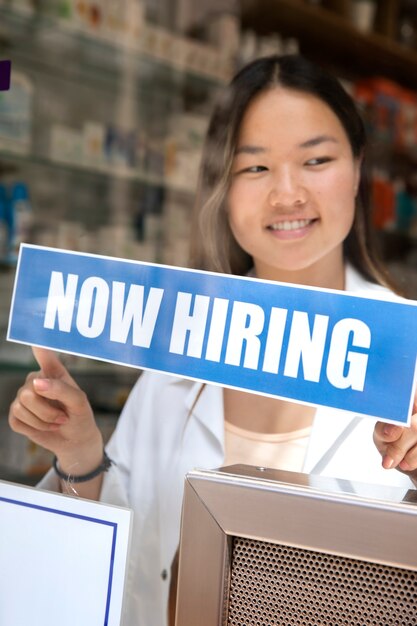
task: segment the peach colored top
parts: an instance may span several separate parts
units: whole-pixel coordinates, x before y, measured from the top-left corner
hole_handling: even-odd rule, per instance
[[[311,429],[310,427],[285,433],[276,434],[260,433],[238,427],[225,421],[225,458],[224,465],[245,464],[289,471],[302,471]]]

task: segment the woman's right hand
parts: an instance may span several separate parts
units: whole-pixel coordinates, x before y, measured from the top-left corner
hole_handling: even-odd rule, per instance
[[[101,463],[103,455],[103,439],[94,419],[93,412],[85,393],[78,386],[54,352],[41,348],[33,348],[33,352],[41,371],[29,374],[24,384],[19,390],[15,399],[10,406],[9,423],[12,430],[26,436],[35,443],[51,451],[57,456],[60,468],[66,474],[83,475],[93,470]]]

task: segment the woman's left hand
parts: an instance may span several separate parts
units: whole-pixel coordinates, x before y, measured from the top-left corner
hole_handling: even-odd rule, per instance
[[[408,474],[415,481],[417,481],[417,405],[415,401],[411,422],[409,427],[404,427],[392,424],[378,422],[375,427],[373,436],[375,445],[382,456],[382,464],[385,469],[396,468],[401,471]]]

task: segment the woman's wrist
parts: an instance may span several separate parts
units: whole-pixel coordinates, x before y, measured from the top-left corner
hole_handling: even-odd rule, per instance
[[[63,471],[60,466],[56,455],[53,460],[53,469],[60,479],[67,482],[78,483],[87,482],[108,471],[113,462],[108,456],[105,450],[103,448],[101,460],[93,469],[83,473]]]
[[[87,474],[95,470],[103,462],[103,457],[104,443],[100,431],[98,430],[90,440],[78,445],[69,444],[59,451],[55,452],[56,463],[61,473],[73,476],[79,476]]]

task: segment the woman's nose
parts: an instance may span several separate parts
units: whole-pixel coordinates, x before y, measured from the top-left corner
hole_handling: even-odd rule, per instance
[[[307,199],[307,190],[300,179],[295,175],[289,172],[286,172],[275,178],[271,187],[269,194],[269,200],[272,206],[277,206],[288,207],[299,206],[305,203]]]

